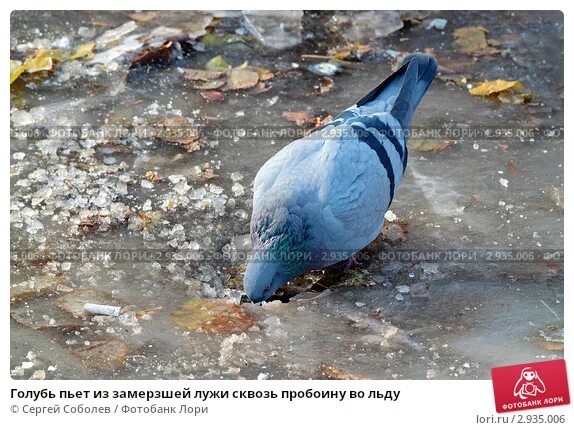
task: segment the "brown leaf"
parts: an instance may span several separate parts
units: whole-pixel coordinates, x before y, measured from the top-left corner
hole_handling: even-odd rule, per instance
[[[320,94],[324,94],[330,91],[334,85],[334,80],[328,77],[323,77],[319,86],[319,90]]]
[[[260,81],[264,81],[272,79],[274,77],[274,73],[273,73],[267,69],[260,67],[251,67],[248,69],[250,69],[254,71],[258,74],[259,80]]]
[[[199,94],[206,100],[211,101],[222,101],[224,100],[224,96],[222,92],[216,91],[204,91]]]
[[[360,60],[366,55],[373,51],[373,49],[370,45],[366,44],[354,43],[350,43],[342,47],[333,48],[328,51],[329,55],[336,59],[343,60]]]
[[[61,275],[51,276],[53,275],[41,275],[30,278],[27,282],[11,285],[10,290],[10,302],[16,302],[46,295],[53,292],[57,291],[59,286],[65,286],[65,278]]]
[[[127,16],[131,19],[138,22],[147,22],[157,18],[159,16],[159,12],[155,11],[141,11],[143,12],[138,12],[130,14]]]
[[[510,161],[506,163],[506,168],[512,175],[516,175],[518,172],[518,167],[514,162]]]
[[[213,90],[218,89],[224,86],[226,82],[225,80],[217,79],[216,80],[212,80],[203,82],[199,81],[195,81],[192,85],[193,88],[201,90]]]
[[[161,179],[157,171],[148,171],[145,173],[145,177],[148,181],[152,182],[156,182],[160,180]]]
[[[174,45],[173,41],[167,41],[162,45],[158,47],[151,47],[146,49],[134,58],[130,67],[130,68],[134,68],[145,67],[150,65],[159,64],[168,64],[173,60],[172,51],[175,45]]]
[[[157,125],[160,129],[156,136],[157,140],[180,145],[186,146],[189,152],[200,149],[199,136],[199,131],[197,127],[193,125],[192,121],[186,117],[169,117],[171,118],[166,118],[157,123]]]
[[[258,83],[259,79],[259,74],[256,72],[248,69],[240,68],[235,68],[231,70],[231,71],[227,80],[227,85],[225,89],[235,90],[242,89],[250,88],[254,86]]]
[[[269,91],[272,87],[269,85],[267,85],[263,82],[259,82],[254,88],[252,91],[253,94],[258,94]]]
[[[332,115],[328,115],[323,118],[319,117],[321,116],[315,117],[313,119],[313,123],[316,128],[320,127],[332,121],[333,119]]]
[[[367,378],[353,374],[340,368],[328,365],[322,363],[320,367],[321,374],[327,379],[336,380],[367,380],[370,378]]]
[[[118,338],[111,338],[109,339],[92,341],[89,345],[74,349],[72,352],[87,366],[91,368],[103,370],[112,370],[124,366],[126,356],[129,351],[129,348],[126,342]]]
[[[384,241],[394,245],[404,242],[408,240],[408,222],[405,220],[397,220],[392,222],[385,220],[382,230],[380,235]]]
[[[511,92],[503,92],[498,95],[498,98],[501,102],[509,104],[523,104],[528,103],[532,101],[532,93],[528,92],[519,93]]]
[[[172,319],[176,326],[189,330],[201,330],[209,333],[218,334],[226,334],[246,332],[257,323],[255,318],[246,313],[243,307],[220,300],[204,299],[191,300],[183,304],[180,310],[176,311],[172,314]]]
[[[226,73],[223,71],[214,70],[192,69],[185,69],[184,76],[186,79],[193,80],[209,81],[217,79],[222,77]]]
[[[310,115],[305,112],[299,112],[283,111],[282,116],[288,120],[295,123],[300,126],[305,124],[308,123],[312,123],[313,119]]]
[[[84,233],[91,233],[97,230],[101,224],[101,219],[100,215],[96,214],[95,214],[81,220],[78,226],[81,228]]]

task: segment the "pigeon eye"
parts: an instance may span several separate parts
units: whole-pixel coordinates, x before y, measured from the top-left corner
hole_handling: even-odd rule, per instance
[[[270,289],[270,285],[266,286],[263,290],[264,292],[268,292]]]

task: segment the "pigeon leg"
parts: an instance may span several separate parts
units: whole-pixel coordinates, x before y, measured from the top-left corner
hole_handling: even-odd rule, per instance
[[[351,256],[347,261],[344,270],[346,272],[356,267],[363,267],[363,264],[357,260],[355,256]]]

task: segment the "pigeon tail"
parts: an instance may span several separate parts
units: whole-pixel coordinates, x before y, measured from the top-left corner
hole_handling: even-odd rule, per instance
[[[370,111],[389,111],[399,122],[404,129],[410,127],[415,110],[436,75],[437,67],[437,62],[432,56],[421,53],[414,53],[408,55],[402,60],[399,69],[390,76],[356,103],[356,107]]]

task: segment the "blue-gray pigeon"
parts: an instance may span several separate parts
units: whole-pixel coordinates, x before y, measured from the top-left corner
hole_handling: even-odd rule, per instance
[[[404,58],[398,70],[356,103],[319,130],[286,146],[264,164],[258,172],[254,181],[253,209],[250,227],[253,251],[244,276],[245,292],[254,303],[265,301],[278,289],[294,278],[308,271],[326,267],[352,257],[377,237],[384,223],[384,216],[393,199],[407,164],[406,130],[410,128],[414,112],[436,74],[437,62],[433,57],[420,53],[413,53]]]

